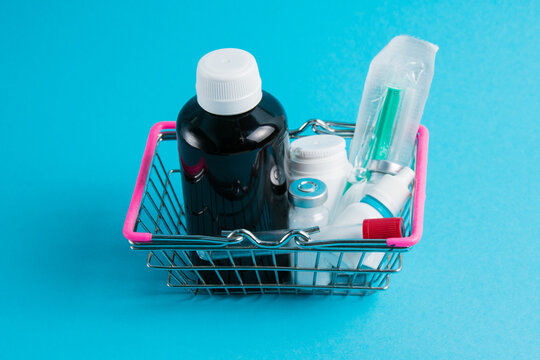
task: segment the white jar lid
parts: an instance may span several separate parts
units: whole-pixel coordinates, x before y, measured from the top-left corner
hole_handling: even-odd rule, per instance
[[[234,115],[243,113],[255,108],[262,98],[262,84],[255,58],[248,52],[240,49],[226,48],[213,51],[203,56],[200,60],[197,67],[196,82],[197,102],[206,111],[218,115]]]
[[[341,152],[345,150],[346,144],[345,140],[341,137],[336,135],[313,135],[300,138],[291,143],[290,151],[297,159],[323,159]]]
[[[314,172],[325,171],[339,167],[347,166],[348,164],[346,149],[346,142],[342,137],[335,135],[313,135],[300,138],[292,142],[290,146],[290,152],[291,170],[301,172]]]

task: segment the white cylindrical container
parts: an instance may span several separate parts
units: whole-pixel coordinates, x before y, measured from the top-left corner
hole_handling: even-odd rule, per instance
[[[396,175],[387,174],[381,177],[378,182],[370,186],[365,195],[360,202],[353,203],[346,207],[344,211],[334,220],[334,225],[360,225],[365,219],[390,218],[397,216],[405,204],[410,194],[409,187],[413,180],[415,175],[414,171],[407,167],[403,167]],[[373,252],[366,254],[362,264],[371,268],[376,268],[384,256],[384,253]],[[361,256],[361,253],[346,253],[343,257],[341,268],[352,268],[356,267]]]
[[[287,172],[289,183],[301,178],[314,178],[323,181],[326,185],[328,193],[328,198],[326,206],[331,213],[344,190],[347,179],[352,167],[348,161],[345,141],[342,137],[334,135],[312,135],[295,140],[291,143],[289,157]]]
[[[330,223],[334,223],[335,219],[339,217],[348,206],[354,203],[361,201],[364,196],[366,191],[370,184],[366,181],[354,183],[349,187],[336,204],[330,216]]]
[[[370,175],[370,180],[353,183],[346,191],[339,200],[330,216],[330,223],[333,223],[333,221],[341,216],[346,208],[351,204],[360,202],[368,191],[386,174],[396,175],[402,168],[400,165],[395,171],[391,172],[386,172],[372,171]]]
[[[325,204],[328,197],[328,192],[325,183],[320,180],[311,178],[301,178],[292,182],[289,188],[289,199],[292,206],[289,212],[289,227],[295,229],[301,229],[316,226],[323,227],[328,224],[329,211]],[[317,252],[300,251],[291,255],[291,263],[301,268],[327,268],[331,266],[328,262],[327,256],[321,254],[317,263]],[[314,277],[315,273],[308,271],[296,271],[296,284],[303,285],[328,285],[330,282],[330,273],[326,272],[317,272],[317,278]]]
[[[350,205],[341,213],[334,223],[336,225],[343,225],[360,224],[365,219],[369,219],[396,216],[402,208],[410,194],[409,187],[413,180],[415,172],[406,166],[395,175],[386,174],[376,183],[369,187],[365,195],[360,202],[357,202]]]

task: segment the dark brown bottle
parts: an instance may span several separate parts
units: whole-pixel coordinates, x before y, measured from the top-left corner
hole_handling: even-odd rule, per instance
[[[261,83],[256,63],[252,55],[240,49],[221,49],[207,54],[200,60],[197,70],[197,96],[189,100],[180,111],[177,122],[178,147],[183,175],[182,180],[188,234],[201,235],[220,235],[222,230],[246,229],[254,231],[288,228],[288,205],[284,163],[289,141],[285,111],[277,99],[270,94],[261,90]],[[272,256],[260,256],[256,259],[259,266],[273,266]],[[263,282],[277,282],[273,272],[262,271]],[[205,273],[205,282],[220,283],[212,270]],[[234,258],[236,265],[253,265],[252,258]],[[244,283],[258,281],[246,271],[242,274]],[[287,265],[288,255],[276,256],[278,265]],[[207,263],[194,253],[192,259],[196,264]],[[231,270],[227,281],[234,282],[237,275]],[[229,260],[219,260],[224,265],[231,265]]]
[[[200,107],[195,96],[182,109],[178,117],[177,132],[179,151],[183,173],[183,187],[186,210],[187,229],[190,234],[211,235],[220,235],[222,230],[246,229],[257,231],[287,228],[288,209],[284,165],[285,149],[288,144],[288,137],[285,113],[278,101],[270,94],[264,92],[261,101],[254,109],[242,114],[230,116],[220,116],[209,113]]]

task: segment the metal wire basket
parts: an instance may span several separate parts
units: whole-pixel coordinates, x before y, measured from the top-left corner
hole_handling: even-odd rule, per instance
[[[317,231],[318,227],[270,233],[265,236],[253,233],[246,229],[233,230],[225,236],[186,235],[185,217],[175,131],[175,122],[158,122],[152,129],[149,135],[135,189],[124,225],[124,236],[129,240],[132,249],[148,251],[147,267],[167,272],[167,286],[186,289],[194,293],[219,294],[291,294],[364,295],[388,289],[391,274],[399,272],[402,268],[402,255],[420,240],[422,231],[427,160],[428,130],[420,125],[412,167],[416,172],[412,193],[400,215],[404,220],[404,238],[369,240],[360,239],[317,241],[310,239],[310,233]],[[314,119],[303,124],[298,130],[290,131],[291,138],[313,134],[334,134],[349,138],[353,135],[355,125]],[[343,256],[357,260],[354,266],[343,266]],[[299,258],[311,260],[309,266],[299,264]],[[329,257],[334,259],[332,264],[321,260]]]

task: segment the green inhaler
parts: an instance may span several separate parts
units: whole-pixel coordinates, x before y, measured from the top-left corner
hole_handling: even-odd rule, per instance
[[[365,162],[362,167],[363,168],[367,169],[372,160],[387,160],[388,155],[394,129],[399,112],[402,96],[403,98],[403,90],[391,87],[387,87],[378,114],[373,135]],[[369,180],[371,176],[370,170],[364,173],[365,180]],[[346,192],[354,182],[349,180],[346,185],[344,192]]]
[[[387,87],[385,97],[378,116],[374,133],[374,137],[368,158],[368,162],[371,160],[387,160],[388,152],[394,130],[394,126],[398,113],[402,94],[402,90],[390,87]]]

